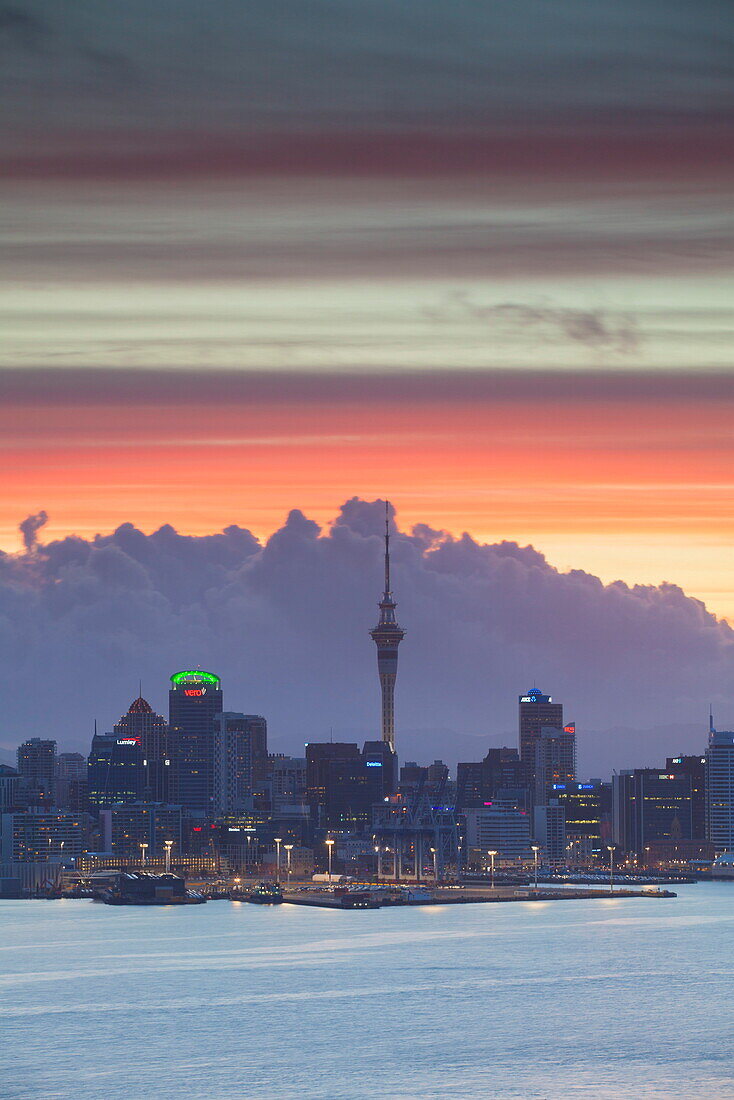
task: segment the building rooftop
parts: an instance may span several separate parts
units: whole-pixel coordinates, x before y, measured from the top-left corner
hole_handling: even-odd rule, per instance
[[[135,699],[129,708],[128,714],[136,715],[145,714],[154,714],[153,710],[149,703],[142,696]]]

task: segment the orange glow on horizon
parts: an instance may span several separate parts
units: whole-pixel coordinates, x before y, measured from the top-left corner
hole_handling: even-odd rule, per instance
[[[157,407],[7,407],[0,415],[0,457],[13,478],[6,478],[0,498],[0,534],[5,550],[18,550],[17,522],[43,507],[51,516],[44,538],[109,531],[126,521],[150,531],[167,522],[190,534],[210,533],[235,522],[263,538],[279,527],[293,506],[326,525],[347,497],[391,497],[403,530],[421,522],[459,535],[464,529],[481,540],[531,542],[561,568],[586,568],[608,580],[654,583],[667,579],[706,599],[716,613],[734,615],[734,598],[728,577],[729,546],[734,537],[730,403],[666,404],[558,400],[541,403],[429,403],[384,407],[375,403],[218,405]]]

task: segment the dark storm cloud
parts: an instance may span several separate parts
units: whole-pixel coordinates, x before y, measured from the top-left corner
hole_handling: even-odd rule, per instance
[[[222,675],[227,706],[269,716],[274,749],[297,751],[329,730],[374,733],[378,717],[375,659],[370,636],[381,582],[383,503],[347,501],[333,527],[326,532],[296,509],[263,547],[238,525],[207,537],[181,536],[168,525],[148,536],[129,524],[91,540],[69,538],[37,547],[32,562],[24,556],[0,556],[0,684],[5,702],[0,740],[7,747],[32,734],[55,735],[66,747],[84,749],[94,715],[108,727],[126,707],[140,675],[153,706],[164,710],[167,678],[176,668],[196,664]],[[710,699],[726,701],[734,670],[734,633],[675,586],[604,585],[595,577],[579,571],[560,573],[530,546],[480,544],[466,534],[457,539],[422,525],[394,538],[394,583],[401,622],[409,631],[402,649],[398,700],[402,758],[456,752],[457,736],[481,752],[486,745],[506,741],[515,723],[516,696],[535,681],[566,703],[568,716],[579,723],[583,769],[655,760],[658,746],[637,745],[637,761],[615,758],[600,736],[586,733],[615,725],[640,728],[671,722],[694,722]],[[191,484],[193,497],[207,488]]]

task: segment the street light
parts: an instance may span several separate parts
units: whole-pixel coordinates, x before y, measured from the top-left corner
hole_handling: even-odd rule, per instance
[[[282,842],[282,838],[278,837],[274,837],[274,841],[276,845],[276,881],[279,885],[280,881],[280,847]]]
[[[141,850],[141,866],[144,867],[146,866],[146,855],[149,844],[142,841],[139,846]]]
[[[491,862],[491,888],[494,889],[495,883],[495,858],[497,854],[498,854],[496,850],[490,850],[487,854],[489,855]]]
[[[291,853],[294,846],[292,843],[284,845],[286,851],[287,857],[287,883],[288,887],[290,886],[291,868]]]
[[[333,847],[335,842],[333,839],[327,838],[325,842],[328,850],[328,881],[330,885],[332,881],[332,857]]]
[[[437,850],[434,846],[429,849],[433,856],[434,876],[434,882],[438,882],[437,857]]]
[[[615,845],[608,845],[608,850],[610,854],[610,893],[613,892],[614,880],[614,857]]]
[[[171,840],[164,840],[165,858],[165,870],[166,874],[170,874],[171,856],[171,850],[174,842]]]
[[[540,849],[538,845],[532,845],[531,848],[534,854],[534,886],[536,893],[538,889],[538,854]]]

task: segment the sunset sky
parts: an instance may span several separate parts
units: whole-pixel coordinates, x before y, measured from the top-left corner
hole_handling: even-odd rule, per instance
[[[43,538],[110,531],[128,521],[150,533],[165,522],[194,535],[241,523],[263,538],[279,528],[293,506],[328,524],[346,498],[391,498],[403,530],[420,523],[484,541],[532,543],[556,566],[634,583],[674,582],[734,623],[734,488],[732,28],[731,6],[714,0],[589,5],[585,0],[499,4],[399,0],[256,3],[132,0],[115,6],[30,0],[2,6],[4,141],[2,284],[0,547],[19,550],[18,522],[43,508],[50,516]]]

